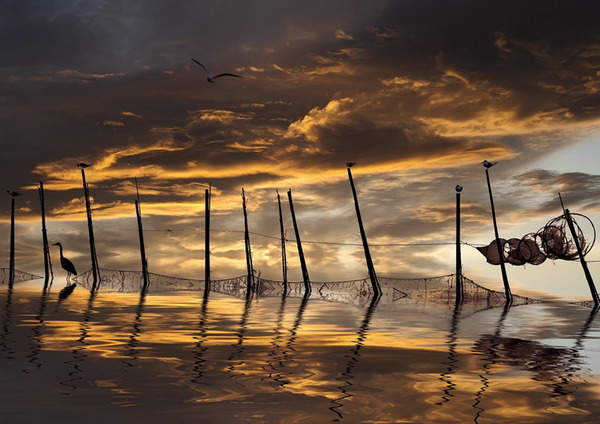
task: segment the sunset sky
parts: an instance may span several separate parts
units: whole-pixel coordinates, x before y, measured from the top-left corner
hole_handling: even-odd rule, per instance
[[[241,188],[246,190],[255,267],[264,278],[281,279],[276,189],[282,194],[288,239],[294,239],[286,193],[291,187],[311,280],[332,281],[367,277],[345,162],[358,162],[352,169],[377,273],[382,276],[423,277],[454,273],[455,185],[462,184],[462,241],[478,245],[489,243],[494,237],[482,159],[500,162],[490,170],[501,237],[521,237],[561,214],[558,191],[571,211],[588,215],[596,225],[600,217],[600,175],[596,164],[600,151],[600,3],[595,1],[337,0],[106,1],[100,0],[45,1],[9,0],[0,4],[0,167],[4,187],[25,194],[17,199],[17,269],[35,273],[43,272],[37,183],[45,182],[50,242],[60,241],[80,272],[90,267],[81,175],[75,164],[81,161],[94,164],[85,171],[93,200],[98,258],[101,267],[134,270],[140,268],[134,206],[136,176],[139,182],[150,271],[168,275],[204,278],[204,189],[213,186],[212,261],[214,278],[237,276],[245,273]],[[531,290],[562,297],[590,296],[580,264],[549,260],[540,266],[507,267],[515,294]],[[463,245],[464,274],[487,287],[502,288],[500,271],[471,246]],[[8,266],[10,199],[7,193],[0,209],[0,267]],[[203,63],[211,73],[232,72],[243,78],[222,77],[211,85],[192,57]],[[288,245],[290,278],[301,279],[294,242]],[[592,273],[600,283],[598,246],[588,256]],[[53,259],[58,276],[58,252],[52,248]]]

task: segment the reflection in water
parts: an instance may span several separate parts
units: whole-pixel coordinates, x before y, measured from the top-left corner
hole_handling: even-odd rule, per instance
[[[448,349],[447,361],[442,364],[447,365],[447,369],[444,373],[440,374],[440,380],[444,382],[446,386],[441,397],[441,401],[436,403],[438,405],[442,405],[450,400],[454,395],[454,391],[456,390],[456,385],[452,380],[452,376],[457,370],[459,362],[456,351],[458,343],[457,344],[458,326],[460,319],[462,307],[462,303],[456,303],[450,322],[450,328],[447,341]]]
[[[295,355],[297,351],[295,345],[298,337],[298,333],[302,323],[305,311],[307,307],[310,294],[305,292],[300,304],[293,324],[289,331],[289,337],[285,345],[285,348],[281,355],[281,376],[279,381],[281,382],[281,390],[290,382],[286,377],[292,375],[293,373],[288,366],[295,360]]]
[[[133,367],[135,362],[138,358],[139,352],[138,348],[139,343],[138,339],[141,333],[141,318],[144,310],[144,306],[146,298],[146,293],[142,292],[140,295],[139,301],[137,306],[135,316],[131,326],[131,332],[127,342],[124,354],[131,359],[123,360],[121,361],[129,367]]]
[[[68,378],[59,382],[60,384],[74,391],[77,387],[76,382],[82,379],[83,370],[81,366],[87,357],[85,351],[88,344],[86,340],[89,336],[91,317],[95,299],[96,293],[91,290],[86,308],[83,314],[83,320],[81,321],[79,326],[80,336],[77,340],[78,345],[71,350],[72,355],[72,359],[64,362],[66,364],[71,366],[73,370],[68,373]],[[64,392],[64,394],[68,395],[72,394],[69,392]]]
[[[497,362],[498,352],[499,354],[498,347],[500,344],[500,334],[504,326],[504,323],[510,309],[511,305],[507,303],[496,325],[495,333],[492,335],[486,348],[479,350],[477,344],[473,350],[483,352],[484,358],[482,368],[484,372],[479,374],[481,385],[480,389],[476,392],[472,407],[477,410],[476,414],[474,418],[474,422],[477,423],[485,409],[480,406],[485,392],[489,387],[490,384],[491,366]]]
[[[13,287],[8,287],[6,294],[6,299],[4,311],[2,318],[2,330],[0,333],[0,352],[2,356],[7,359],[14,359],[15,354],[12,345],[16,342],[12,337],[13,314],[12,305]]]
[[[204,366],[207,360],[203,358],[208,347],[204,345],[208,336],[207,327],[207,310],[210,292],[208,290],[204,292],[203,300],[200,311],[198,326],[198,331],[194,337],[196,341],[194,353],[194,364],[193,371],[194,375],[192,381],[193,383],[200,384],[204,374]]]
[[[244,342],[246,338],[245,334],[247,330],[247,324],[252,304],[252,291],[247,291],[245,298],[244,309],[241,317],[238,331],[236,335],[237,337],[237,342],[231,345],[235,349],[227,359],[227,362],[231,363],[227,368],[227,370],[230,374],[229,378],[232,378],[235,374],[244,375],[244,373],[240,372],[236,373],[236,368],[241,367],[245,362],[244,360],[240,360],[245,349]],[[237,360],[237,364],[233,362]]]
[[[334,378],[344,384],[337,387],[342,396],[331,401],[335,406],[328,408],[337,415],[337,418],[332,420],[334,422],[340,422],[344,417],[341,410],[344,404],[343,401],[354,396],[348,389],[353,385],[350,380],[354,380],[354,368],[359,362],[360,352],[366,340],[370,322],[380,299],[380,297],[375,296],[372,300],[366,312],[360,327],[357,333],[358,335],[354,346],[351,350],[349,355],[345,355],[348,360],[344,370],[339,377]]]
[[[45,324],[45,313],[48,297],[48,291],[44,290],[40,299],[40,303],[37,316],[35,318],[36,324],[31,327],[32,335],[31,334],[29,345],[31,353],[27,357],[30,363],[34,366],[33,370],[39,370],[43,364],[39,361],[39,357],[43,344],[42,336],[43,334],[42,330]],[[32,369],[23,369],[22,371],[29,374]]]
[[[283,368],[285,367],[283,353],[283,348],[282,343],[284,338],[283,325],[285,311],[287,290],[285,290],[281,297],[280,307],[277,313],[276,327],[274,329],[274,334],[270,343],[271,347],[266,361],[268,366],[262,367],[268,372],[268,376],[264,378],[272,379],[273,381],[272,385],[278,390],[283,386],[288,383],[284,378],[285,374]]]

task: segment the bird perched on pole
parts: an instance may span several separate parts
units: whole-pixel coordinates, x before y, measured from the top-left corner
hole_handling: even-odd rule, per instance
[[[462,192],[463,188],[461,185],[456,185],[455,189],[457,193],[458,192]]]
[[[60,251],[60,263],[62,268],[66,271],[67,271],[67,276],[66,278],[67,282],[71,282],[70,281],[71,274],[76,275],[78,274],[74,265],[68,258],[64,257],[62,244],[59,242],[56,243],[53,243],[53,245],[57,245],[59,247]]]
[[[196,63],[201,67],[202,67],[206,74],[206,78],[208,82],[212,83],[216,82],[214,80],[221,77],[226,76],[234,77],[239,78],[243,78],[240,76],[235,74],[229,73],[223,73],[213,76],[209,74],[206,68],[203,64],[196,60],[192,58],[189,58]]]
[[[490,162],[486,160],[485,159],[482,163],[482,164],[484,167],[489,169],[491,167],[497,164],[499,162]]]
[[[23,194],[16,191],[11,190],[7,190],[7,192],[10,196],[15,197],[20,196]]]
[[[346,162],[346,166],[349,168],[357,164],[353,162]]]
[[[76,164],[78,168],[80,168],[84,169],[89,167],[93,165],[82,162],[80,162]]]

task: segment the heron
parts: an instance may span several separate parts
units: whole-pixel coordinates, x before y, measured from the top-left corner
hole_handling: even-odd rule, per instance
[[[89,167],[93,165],[92,164],[88,164],[83,162],[80,162],[75,165],[79,168],[80,168],[84,169]]]
[[[74,265],[68,258],[64,257],[62,244],[59,242],[56,243],[53,243],[53,245],[57,245],[59,247],[60,251],[60,263],[62,268],[66,271],[67,271],[67,276],[66,278],[68,284],[70,281],[71,274],[76,275],[78,274]]]
[[[213,76],[209,74],[205,66],[201,63],[193,58],[189,58],[203,68],[206,74],[207,80],[208,82],[212,83],[216,82],[214,80],[221,77],[226,76],[234,77],[239,78],[243,78],[240,76],[235,74],[229,73],[223,73]]]
[[[15,197],[20,196],[23,194],[16,191],[12,190],[7,190],[7,192],[10,196]]]
[[[497,164],[499,162],[490,162],[486,160],[485,159],[482,163],[483,166],[488,169]]]
[[[458,192],[461,192],[463,189],[464,188],[460,185],[456,185],[455,189],[457,193]]]
[[[346,166],[349,168],[350,168],[355,165],[357,164],[353,162],[346,162]]]

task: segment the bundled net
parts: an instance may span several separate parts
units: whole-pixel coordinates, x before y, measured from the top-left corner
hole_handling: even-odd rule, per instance
[[[454,305],[456,290],[456,274],[424,278],[378,278],[383,293],[380,303],[389,305],[407,303],[428,303]],[[309,298],[364,306],[368,304],[374,296],[370,279],[362,279],[333,282],[311,282],[312,293]],[[143,274],[139,271],[128,271],[105,269],[100,269],[100,279],[97,290],[108,292],[141,292],[143,285]],[[503,306],[506,302],[504,293],[486,288],[463,276],[464,303],[483,308]],[[147,292],[152,293],[175,291],[203,291],[205,287],[205,280],[171,277],[149,272],[150,283]],[[284,293],[289,297],[304,297],[304,282],[288,282],[287,289],[281,281],[255,278],[253,284],[252,294],[261,297],[281,297]],[[210,281],[210,291],[241,297],[247,296],[248,287],[247,276]],[[81,286],[91,289],[93,281],[93,275],[91,270],[79,275],[76,280]],[[538,302],[534,299],[513,295],[513,305]]]
[[[504,262],[514,265],[523,265],[527,264],[540,265],[547,259],[554,260],[558,259],[574,261],[579,259],[578,243],[583,257],[590,251],[595,242],[596,236],[595,227],[589,218],[582,214],[571,213],[570,217],[574,230],[574,235],[569,226],[568,218],[565,214],[551,220],[537,232],[527,234],[521,238],[512,238],[507,240],[502,238],[493,240],[489,245],[477,248],[486,258],[487,262],[494,265],[499,265],[502,257]],[[582,227],[586,227],[587,231],[591,236],[588,240],[585,236]]]
[[[42,277],[32,274],[18,270],[14,270],[14,282],[16,283],[20,282],[33,280],[42,278]],[[8,284],[9,280],[9,268],[0,268],[0,285]]]

